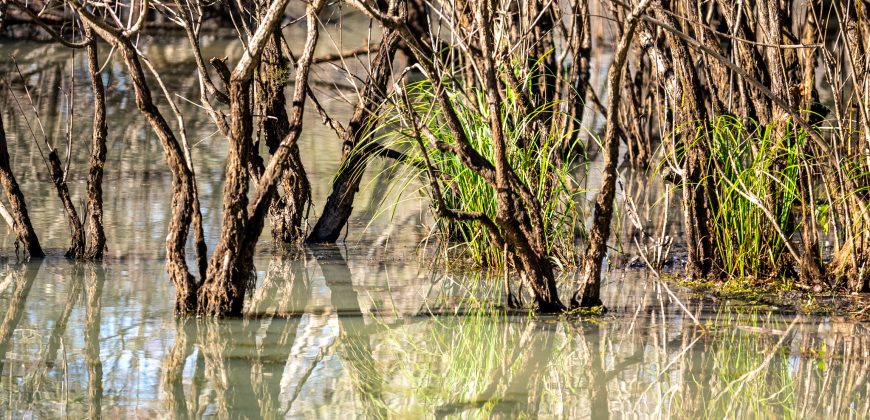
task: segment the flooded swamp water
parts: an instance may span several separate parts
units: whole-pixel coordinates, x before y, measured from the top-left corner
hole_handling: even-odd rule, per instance
[[[11,97],[2,100],[12,163],[43,245],[52,252],[43,262],[17,262],[12,232],[0,228],[0,412],[3,418],[109,417],[126,418],[383,418],[500,417],[585,418],[684,417],[865,418],[870,416],[870,332],[865,324],[838,316],[810,316],[722,299],[659,282],[644,270],[612,269],[604,282],[603,299],[610,312],[597,317],[547,317],[498,311],[500,295],[488,289],[501,281],[473,271],[449,270],[431,262],[434,253],[419,249],[431,226],[424,201],[403,199],[394,213],[377,204],[392,192],[383,180],[366,177],[347,236],[340,246],[307,248],[290,254],[274,252],[266,235],[257,258],[258,282],[242,320],[177,319],[173,314],[174,293],[164,268],[162,244],[169,212],[169,178],[158,142],[136,110],[120,64],[111,60],[106,68],[110,129],[105,185],[108,256],[102,264],[77,264],[61,257],[68,238],[67,225],[24,120]],[[13,53],[42,111],[48,135],[61,139],[68,116],[57,86],[67,86],[70,62],[77,62],[73,104],[75,142],[69,182],[76,202],[84,195],[90,106],[82,55],[42,43],[2,42],[4,75],[12,81],[6,57]],[[204,112],[180,100],[192,145],[209,245],[217,241],[225,147]],[[302,157],[312,183],[315,209],[323,205],[342,145],[313,112],[308,114],[300,143]],[[184,66],[188,52],[182,40],[143,40],[141,45],[173,89],[189,98],[197,97],[195,71]],[[234,43],[218,39],[203,43],[206,57],[239,54]],[[339,96],[322,102],[335,116],[347,116],[351,107]],[[338,78],[325,68],[314,71],[323,81]],[[347,39],[362,39],[367,35],[348,28]]]

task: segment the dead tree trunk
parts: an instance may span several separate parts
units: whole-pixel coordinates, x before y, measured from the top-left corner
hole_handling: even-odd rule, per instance
[[[13,173],[7,146],[5,131],[3,125],[2,115],[0,115],[0,183],[3,187],[10,205],[10,210],[13,220],[13,228],[16,234],[17,239],[23,246],[28,255],[32,258],[41,258],[45,255],[42,249],[29,217],[25,200]]]
[[[608,72],[608,90],[610,97],[607,110],[605,134],[603,142],[604,156],[604,163],[602,184],[595,203],[593,221],[585,254],[578,288],[571,300],[572,308],[601,306],[600,291],[600,283],[601,271],[612,224],[613,201],[615,197],[619,146],[618,131],[618,113],[621,96],[621,87],[622,75],[631,43],[641,15],[649,6],[651,0],[642,0],[625,20],[622,36],[615,51],[614,60]]]

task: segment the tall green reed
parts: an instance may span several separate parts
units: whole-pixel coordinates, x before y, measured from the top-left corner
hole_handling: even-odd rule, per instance
[[[509,163],[522,182],[528,186],[540,205],[548,253],[567,266],[576,264],[575,239],[585,233],[581,211],[576,202],[581,191],[574,175],[582,168],[562,156],[575,154],[576,143],[569,143],[567,152],[565,145],[572,136],[550,127],[541,127],[541,113],[558,113],[558,101],[524,113],[518,103],[517,93],[508,89],[500,117],[504,128]],[[445,202],[450,208],[470,212],[482,212],[495,220],[496,210],[496,190],[484,179],[465,165],[449,148],[456,144],[442,117],[442,111],[435,100],[436,87],[427,81],[420,81],[408,85],[404,90],[415,113],[421,117],[423,123],[442,147],[427,141],[425,152],[429,157],[441,184]],[[409,176],[394,176],[404,170],[420,180],[427,176],[423,153],[407,128],[402,126],[403,101],[396,95],[381,109],[373,140],[383,147],[404,152],[404,158],[380,174],[396,180],[395,189],[407,193],[411,184],[404,182]],[[451,105],[474,148],[487,159],[494,161],[494,151],[488,113],[482,91],[474,87],[462,88],[455,84],[439,88],[448,90]],[[464,254],[478,266],[501,267],[504,260],[502,248],[496,244],[480,224],[439,219],[435,230],[452,250]],[[431,188],[421,188],[409,192],[419,192],[435,202]],[[392,198],[393,204],[402,198]]]
[[[713,225],[717,251],[725,273],[732,277],[767,277],[781,274],[787,260],[785,243],[777,230],[792,236],[799,227],[791,213],[800,205],[810,205],[814,203],[803,203],[797,187],[800,167],[812,158],[803,152],[808,136],[803,130],[796,129],[776,130],[773,125],[763,126],[730,116],[722,116],[715,119],[710,126],[709,136],[698,141],[708,141],[712,156],[713,196],[716,204]],[[769,211],[773,217],[764,212]]]

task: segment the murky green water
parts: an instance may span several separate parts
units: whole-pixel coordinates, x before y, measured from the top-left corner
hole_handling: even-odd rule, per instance
[[[432,254],[414,250],[428,232],[424,202],[405,200],[395,214],[378,212],[377,201],[391,193],[380,183],[367,178],[344,246],[311,248],[293,255],[273,256],[266,236],[257,263],[259,278],[244,319],[228,321],[178,320],[172,315],[173,293],[161,260],[168,208],[169,177],[156,139],[136,111],[120,65],[110,61],[105,79],[110,83],[110,141],[105,190],[109,257],[101,264],[76,264],[59,257],[68,240],[66,222],[21,114],[11,96],[1,99],[13,163],[43,245],[56,251],[42,263],[16,263],[9,229],[0,228],[0,362],[0,412],[4,418],[106,417],[111,418],[265,417],[322,418],[542,417],[546,418],[663,417],[779,417],[866,418],[870,413],[870,335],[865,324],[834,318],[812,318],[780,314],[674,290],[679,302],[642,271],[612,271],[605,284],[604,300],[611,312],[595,319],[533,317],[496,311],[486,285],[499,283],[475,273],[432,270]],[[21,99],[21,81],[10,71],[9,53],[14,53],[41,110],[50,137],[60,139],[66,123],[63,102],[58,86],[67,86],[70,61],[81,63],[82,54],[50,46],[4,42],[0,52],[3,73]],[[194,151],[209,243],[217,238],[225,146],[204,114],[180,99]],[[341,146],[336,137],[310,112],[299,144],[314,190],[315,212],[325,199]],[[86,75],[76,70],[71,187],[77,203],[84,189],[90,114]],[[188,98],[197,97],[194,71],[183,66],[186,48],[179,41],[143,40],[143,45],[172,88]],[[205,56],[237,54],[232,42],[213,40]],[[323,101],[339,117],[350,109],[339,96]],[[337,75],[322,68],[321,80],[335,80]]]

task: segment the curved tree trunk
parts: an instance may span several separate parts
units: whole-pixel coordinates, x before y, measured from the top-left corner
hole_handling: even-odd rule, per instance
[[[26,252],[32,258],[41,258],[45,255],[42,249],[29,217],[25,200],[11,168],[11,164],[6,141],[6,137],[3,123],[2,114],[0,114],[0,181],[6,193],[10,205],[10,209],[13,220],[13,228],[17,237],[17,241],[23,245]]]
[[[195,186],[193,182],[193,177],[185,162],[183,149],[173,133],[167,122],[154,104],[135,50],[131,43],[126,39],[119,45],[130,74],[130,78],[135,92],[137,106],[149,122],[160,140],[164,150],[164,154],[172,174],[172,198],[171,203],[172,211],[165,243],[168,272],[176,290],[176,311],[180,314],[189,314],[195,310],[197,286],[194,278],[189,272],[185,258],[186,252],[185,248],[193,216],[194,207],[193,203]]]
[[[277,28],[273,32],[263,52],[257,73],[255,102],[260,118],[259,134],[264,138],[270,154],[273,155],[281,141],[290,131],[290,123],[287,116],[284,89],[286,85],[286,76],[291,64],[281,49],[282,41],[281,29]],[[298,146],[294,144],[291,148],[288,158],[288,169],[282,174],[281,183],[284,195],[276,195],[269,212],[272,228],[272,237],[276,242],[291,243],[300,241],[304,234],[304,220],[307,207],[310,202],[311,186],[302,163]],[[259,152],[255,149],[254,165],[259,176],[263,169],[262,161],[255,155]],[[263,14],[268,6],[267,3],[259,8]]]
[[[282,140],[257,183],[257,187],[249,204],[247,187],[249,180],[247,165],[251,155],[252,118],[251,113],[251,79],[254,65],[259,58],[256,53],[244,56],[230,78],[231,117],[226,181],[224,189],[224,209],[221,236],[208,267],[207,275],[198,292],[198,311],[203,314],[218,316],[240,316],[244,305],[244,296],[255,278],[253,258],[259,236],[263,228],[265,218],[275,195],[279,178],[287,169],[289,155],[301,132],[309,72],[314,49],[318,38],[318,20],[317,15],[325,0],[318,0],[308,5],[306,13],[308,29],[304,51],[297,63],[294,94],[288,134]],[[271,4],[270,13],[276,13],[273,20],[266,18],[260,29],[269,33],[277,26],[287,0],[282,3]],[[265,42],[257,38],[259,31],[252,39]]]
[[[65,211],[71,234],[70,247],[65,254],[67,258],[72,258],[79,259],[83,257],[85,244],[84,230],[76,209],[72,201],[67,184],[65,180],[65,173],[56,149],[52,149],[48,154],[48,163],[50,171],[50,177],[56,189]]]

